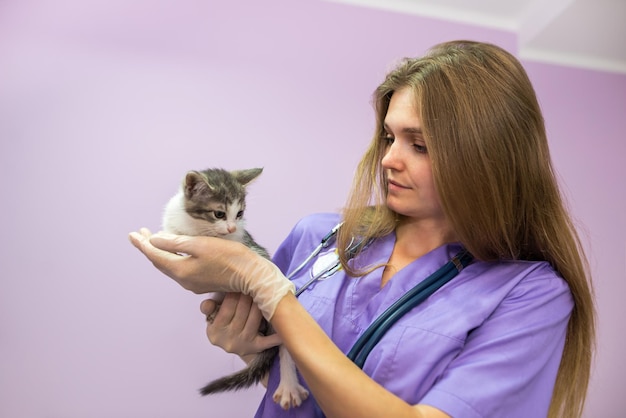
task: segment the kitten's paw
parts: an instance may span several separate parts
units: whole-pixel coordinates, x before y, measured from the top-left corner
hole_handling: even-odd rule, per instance
[[[297,383],[294,385],[283,384],[282,381],[274,393],[273,398],[274,402],[278,403],[283,409],[287,410],[292,407],[296,407],[300,406],[302,402],[308,397],[309,393],[304,387]]]

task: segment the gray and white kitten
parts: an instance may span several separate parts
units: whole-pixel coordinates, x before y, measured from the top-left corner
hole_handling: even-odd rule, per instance
[[[255,168],[246,170],[230,171],[219,169],[208,169],[200,171],[188,171],[177,194],[170,199],[165,208],[163,216],[163,229],[167,232],[184,235],[218,237],[241,242],[265,258],[270,258],[268,252],[254,240],[245,228],[244,214],[246,203],[246,186],[261,174],[263,168]],[[274,401],[280,404],[283,409],[299,406],[308,396],[308,391],[298,383],[295,364],[283,345],[260,352],[247,367],[239,372],[214,380],[199,390],[204,395],[246,388],[258,383],[267,375],[278,351],[280,358],[280,383],[273,396]],[[259,331],[267,335],[271,330],[265,319]]]

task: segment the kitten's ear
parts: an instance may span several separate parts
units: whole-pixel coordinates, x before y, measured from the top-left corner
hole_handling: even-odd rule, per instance
[[[211,192],[211,187],[206,178],[203,174],[197,171],[189,171],[186,175],[185,179],[183,183],[183,187],[185,195],[188,199],[199,193],[204,192]]]
[[[236,180],[242,185],[245,186],[260,175],[264,168],[252,168],[252,169],[233,171],[231,173]]]

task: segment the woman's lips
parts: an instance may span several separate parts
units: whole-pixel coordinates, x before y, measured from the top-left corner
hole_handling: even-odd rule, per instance
[[[407,189],[409,188],[391,179],[389,179],[388,182],[388,186],[389,190],[394,190]]]

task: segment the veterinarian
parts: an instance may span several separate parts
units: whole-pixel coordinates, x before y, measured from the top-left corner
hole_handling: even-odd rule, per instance
[[[315,214],[300,221],[276,252],[273,265],[240,244],[212,238],[154,234],[144,229],[130,234],[131,241],[160,270],[194,293],[230,292],[213,320],[206,325],[210,341],[246,359],[267,347],[282,342],[290,352],[311,395],[286,412],[271,399],[278,381],[278,361],[269,374],[267,394],[258,409],[257,417],[528,417],[581,417],[593,353],[595,317],[590,276],[578,236],[560,194],[551,163],[542,115],[532,85],[518,60],[497,46],[467,41],[439,44],[423,57],[403,60],[374,92],[377,131],[357,170],[352,191],[342,215]],[[444,275],[450,276],[397,317],[377,322],[389,307],[425,281]],[[295,270],[328,233],[342,221],[335,240],[289,279],[285,277]],[[311,279],[336,253],[342,265],[312,283]],[[277,334],[266,338],[257,333],[261,315],[270,321]],[[200,308],[206,316],[214,314],[216,303],[208,299]],[[373,323],[391,321],[387,329],[369,328]]]

